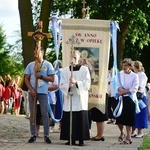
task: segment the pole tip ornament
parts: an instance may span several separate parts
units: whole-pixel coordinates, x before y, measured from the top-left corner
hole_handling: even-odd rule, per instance
[[[84,0],[81,2],[83,3],[82,14],[82,18],[85,19],[89,19],[90,18],[90,14],[89,13],[90,7],[88,6],[85,8],[86,1]]]

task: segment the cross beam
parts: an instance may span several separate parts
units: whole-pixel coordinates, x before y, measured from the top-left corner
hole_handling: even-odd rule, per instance
[[[38,22],[37,30],[34,32],[28,32],[28,36],[32,36],[35,41],[36,41],[36,45],[37,47],[41,47],[41,41],[45,38],[52,38],[52,35],[49,33],[44,33],[42,32],[43,22],[41,21]]]

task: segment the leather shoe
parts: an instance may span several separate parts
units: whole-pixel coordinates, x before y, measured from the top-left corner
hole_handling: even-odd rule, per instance
[[[50,141],[49,137],[45,136],[44,139],[45,142],[49,144],[51,144],[51,139]]]
[[[64,144],[66,145],[70,145],[70,141],[69,141]],[[76,145],[75,140],[74,142],[73,140],[71,145]]]
[[[105,139],[106,138],[102,137],[98,139],[97,139],[94,137],[90,140],[95,141],[104,141]]]
[[[28,141],[28,143],[32,143],[36,141],[36,136],[32,136]]]
[[[85,146],[83,141],[81,141],[83,140],[79,141],[79,146]]]

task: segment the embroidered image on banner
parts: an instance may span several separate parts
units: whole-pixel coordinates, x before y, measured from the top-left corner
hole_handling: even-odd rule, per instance
[[[74,49],[79,50],[81,53],[81,57],[80,64],[81,64],[88,67],[90,72],[91,78],[91,84],[94,85],[98,85],[99,79],[99,48],[95,48],[83,47],[74,47]]]
[[[110,41],[110,21],[105,20],[79,19],[62,19],[62,61],[63,67],[69,66],[71,61],[70,59],[71,59],[70,55],[72,46],[75,48],[73,49],[78,49],[81,53],[81,64],[88,66],[91,76],[91,87],[89,91],[89,109],[96,107],[102,111],[104,114],[105,112],[105,106],[107,83],[108,63],[109,63]]]

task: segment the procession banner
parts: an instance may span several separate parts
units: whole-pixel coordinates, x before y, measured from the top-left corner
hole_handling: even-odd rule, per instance
[[[71,59],[71,49],[73,45],[74,49],[78,49],[81,53],[81,60],[82,64],[88,66],[91,76],[91,86],[89,92],[89,109],[95,107],[102,111],[104,114],[105,112],[106,97],[107,81],[108,65],[109,61],[110,45],[110,21],[106,20],[78,19],[62,19],[62,61],[63,67],[70,65]]]

